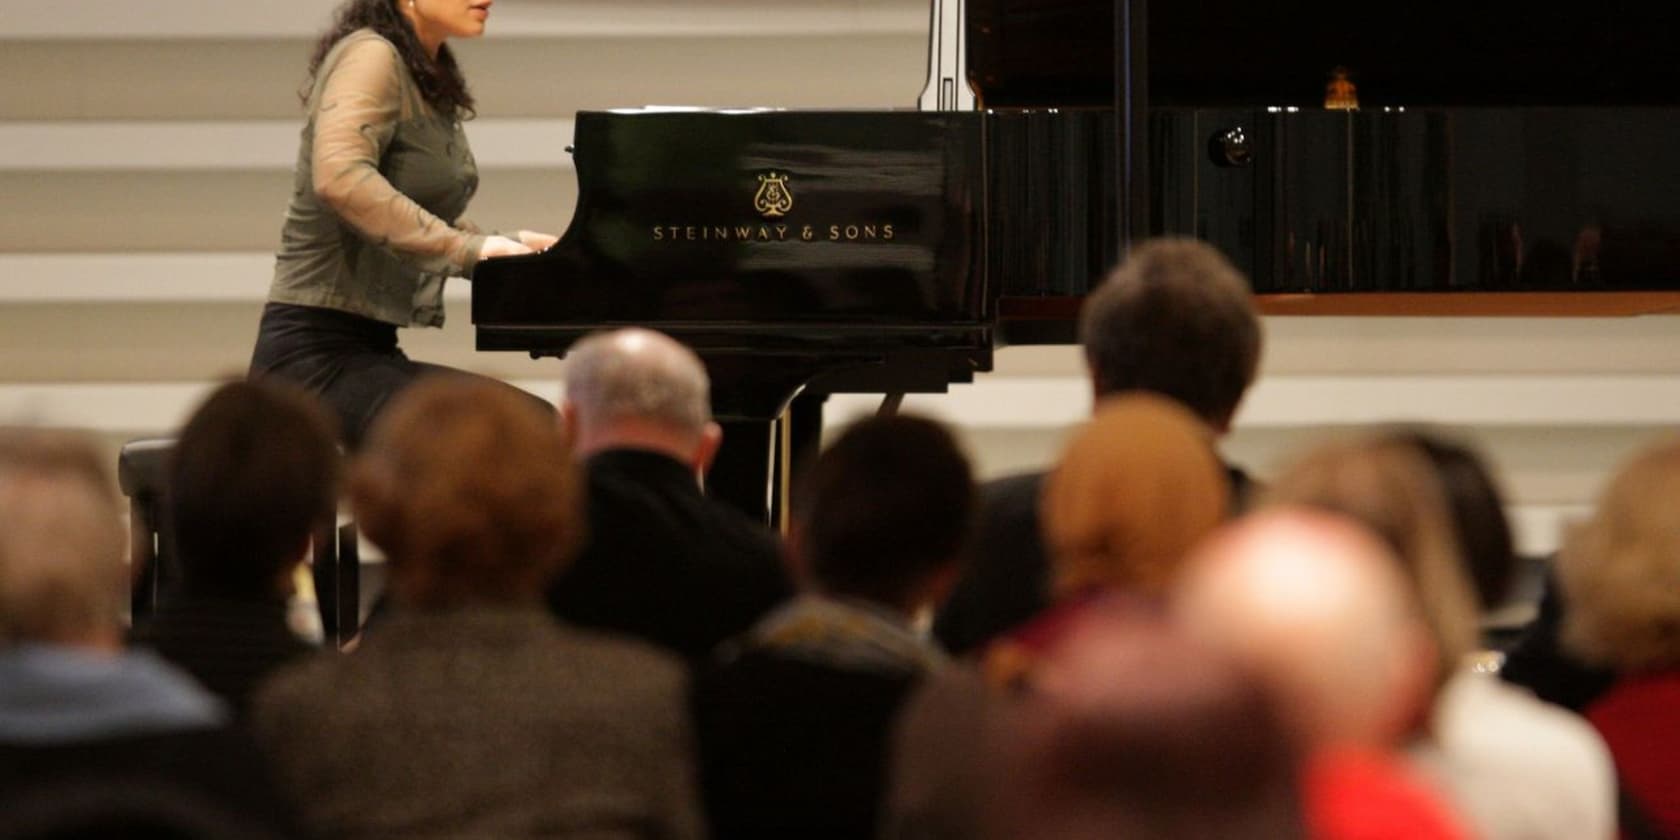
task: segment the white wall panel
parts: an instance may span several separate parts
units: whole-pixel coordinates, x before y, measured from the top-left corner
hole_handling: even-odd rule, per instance
[[[7,222],[0,226],[0,253],[95,252],[271,251],[277,243],[285,206],[292,192],[292,173],[284,169],[229,169],[0,172],[0,210]],[[564,229],[576,204],[575,176],[568,168],[554,167],[528,169],[491,169],[481,172],[478,195],[467,215],[487,229]]]
[[[34,4],[0,1],[0,276],[0,418],[96,428],[109,440],[168,430],[217,377],[240,372],[247,362],[285,203],[301,114],[296,95],[306,55],[334,0],[170,0],[67,0]],[[1314,441],[1373,421],[1407,418],[1448,424],[1489,452],[1502,469],[1526,547],[1554,543],[1561,522],[1585,509],[1611,465],[1673,427],[1680,405],[1680,318],[1583,319],[1268,318],[1264,375],[1224,448],[1263,477]],[[493,11],[490,37],[458,45],[482,113],[468,128],[485,175],[470,215],[490,228],[564,228],[576,204],[575,176],[564,153],[579,109],[649,105],[879,108],[909,106],[923,84],[927,3],[918,0],[500,0]],[[1046,464],[1089,405],[1075,347],[1002,349],[994,372],[945,396],[914,396],[907,404],[957,423],[986,476]],[[517,380],[552,398],[564,368],[556,361],[474,351],[464,283],[452,287],[447,328],[404,333],[410,355]],[[836,397],[833,421],[872,410],[878,397]]]
[[[927,22],[926,4],[899,0],[721,0],[503,0],[493,7],[487,32],[496,38],[610,37],[676,35],[692,37],[751,35],[763,38],[818,31],[857,33],[922,31]],[[126,0],[55,0],[49,3],[27,3],[10,0],[0,6],[0,36],[19,39],[151,39],[155,38],[262,39],[311,36],[327,22],[338,0],[171,0],[161,3]]]
[[[579,110],[655,104],[855,108],[905,107],[915,102],[926,69],[922,35],[913,33],[857,35],[823,30],[775,38],[656,36],[523,39],[490,38],[460,44],[458,53],[484,118],[569,118]],[[0,114],[14,120],[301,120],[300,89],[312,43],[303,37],[269,41],[128,40],[14,41],[0,36]]]
[[[294,119],[277,120],[168,121],[40,121],[0,123],[0,171],[76,171],[80,172],[129,171],[214,171],[293,170],[298,154],[300,123]],[[465,128],[480,170],[511,168],[571,169],[572,159],[564,150],[574,138],[572,119],[477,119]]]

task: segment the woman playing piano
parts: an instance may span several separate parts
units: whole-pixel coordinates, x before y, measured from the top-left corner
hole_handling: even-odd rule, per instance
[[[346,441],[354,447],[388,398],[418,377],[435,372],[465,373],[409,360],[396,343],[399,326],[441,327],[443,286],[447,277],[470,277],[478,260],[530,253],[554,244],[554,236],[524,231],[510,236],[486,235],[460,216],[477,187],[478,172],[460,123],[473,115],[474,102],[446,41],[452,37],[474,37],[483,34],[492,0],[345,0],[316,48],[303,97],[308,111],[269,298],[261,319],[250,374],[295,380],[319,394],[339,416]]]

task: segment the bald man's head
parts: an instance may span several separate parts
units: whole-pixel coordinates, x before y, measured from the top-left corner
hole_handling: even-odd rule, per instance
[[[1330,514],[1299,509],[1279,508],[1243,519],[1221,531],[1195,552],[1174,603],[1175,614],[1190,635],[1239,657],[1274,686],[1299,733],[1312,745],[1393,746],[1420,723],[1433,691],[1435,654],[1432,638],[1393,555],[1378,538],[1350,520]]]
[[[994,754],[989,763],[1007,770],[989,776],[984,811],[992,838],[1170,838],[1245,837],[1285,838],[1302,837],[1298,773],[1300,747],[1283,723],[1274,696],[1231,658],[1192,640],[1154,614],[1101,601],[1079,615],[1064,635],[1050,644],[1033,670],[1029,689],[1000,709],[995,728],[983,735]]]
[[[707,461],[716,447],[717,427],[711,421],[709,382],[703,363],[692,351],[666,335],[646,329],[628,328],[593,335],[576,344],[568,354],[564,411],[573,428],[579,453],[585,456],[606,448],[626,446],[660,451],[687,462],[700,455]]]

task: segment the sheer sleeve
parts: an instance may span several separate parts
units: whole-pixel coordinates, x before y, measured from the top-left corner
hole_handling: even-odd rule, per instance
[[[454,228],[396,189],[377,169],[382,152],[390,142],[402,113],[402,88],[396,56],[388,44],[374,37],[349,43],[322,82],[316,105],[311,162],[314,192],[328,207],[369,241],[381,246],[422,271],[457,276],[469,275],[478,258],[485,237]]]

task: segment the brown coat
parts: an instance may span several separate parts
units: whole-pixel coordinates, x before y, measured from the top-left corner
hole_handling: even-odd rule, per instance
[[[309,826],[323,836],[342,838],[446,837],[550,838],[691,838],[703,834],[695,784],[690,729],[684,710],[685,676],[677,663],[648,648],[561,626],[536,604],[528,608],[473,607],[433,613],[395,613],[371,630],[360,649],[351,655],[326,654],[282,672],[259,692],[252,711],[255,730],[283,783],[300,804]]]

